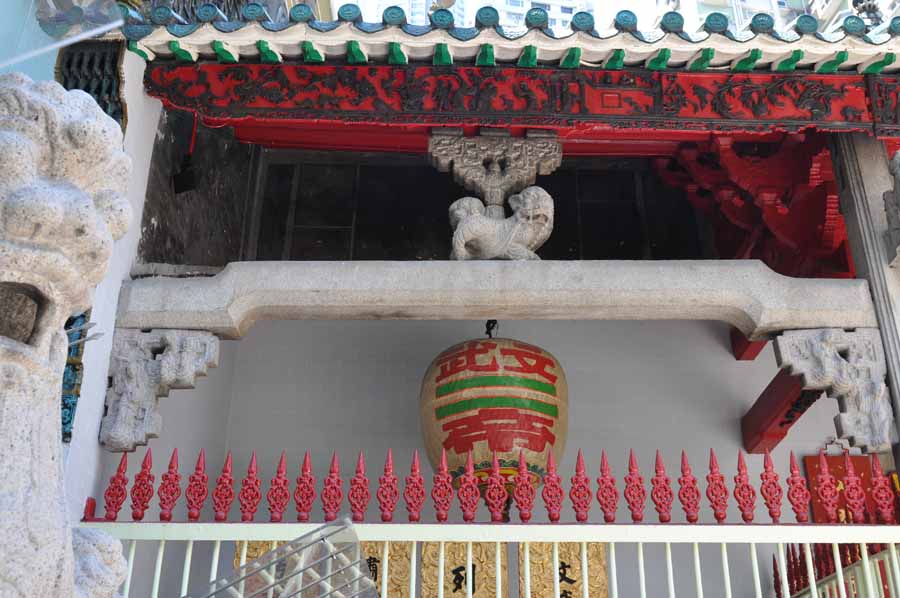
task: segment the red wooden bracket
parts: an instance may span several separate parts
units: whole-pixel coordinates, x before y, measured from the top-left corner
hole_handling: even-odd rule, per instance
[[[780,370],[747,413],[742,417],[741,424],[744,448],[748,452],[754,454],[762,454],[767,450],[773,450],[805,411],[820,397],[821,391],[803,391],[801,377],[792,375],[786,370]]]
[[[751,361],[755,360],[767,345],[769,340],[751,341],[741,331],[733,327],[730,330],[730,339],[733,353],[736,360],[741,361]]]

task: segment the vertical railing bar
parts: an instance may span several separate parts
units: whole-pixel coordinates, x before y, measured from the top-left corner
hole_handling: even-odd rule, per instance
[[[809,543],[804,543],[803,545],[809,588],[811,598],[818,598],[819,596],[816,583],[815,570]]]
[[[891,598],[897,598],[898,594],[898,580],[892,569],[891,556],[891,550],[889,545],[885,545],[885,551],[889,553],[885,556],[883,555],[884,568],[888,583],[888,588]]]
[[[243,569],[246,564],[247,553],[249,544],[249,541],[244,541],[241,546],[239,562],[239,568]],[[239,592],[242,597],[245,592],[245,578],[241,578],[239,585]]]
[[[474,589],[473,568],[473,556],[472,552],[473,548],[471,541],[466,543],[466,598],[473,598]]]
[[[495,598],[502,598],[502,578],[501,574],[502,568],[501,543],[497,542],[495,545],[495,567],[494,571],[495,575]]]
[[[867,596],[872,596],[874,588],[874,584],[871,573],[870,561],[867,548],[866,543],[860,543],[860,547],[862,560],[863,576],[865,588],[865,592]]]
[[[417,542],[413,541],[411,544],[410,559],[409,591],[409,598],[415,598],[416,594],[417,576]]]
[[[560,568],[559,559],[558,542],[552,542],[552,561],[553,565],[552,570],[553,582],[552,586],[554,591],[553,597],[559,596],[560,592],[560,582],[558,573]]]
[[[589,598],[589,580],[588,547],[587,542],[581,542],[581,568],[582,594],[582,598]]]
[[[163,557],[165,550],[166,540],[159,540],[158,548],[154,570],[154,576],[152,582],[152,586],[150,598],[158,598]]]
[[[181,583],[181,587],[179,595],[183,597],[187,595],[188,586],[189,582],[194,540],[188,540],[185,550],[185,556]]]
[[[758,557],[755,543],[750,543],[749,546],[753,579],[755,595],[756,598],[762,598],[761,582],[759,572]]]
[[[218,574],[218,564],[220,552],[221,544],[221,540],[216,540],[214,543],[210,569],[209,583],[213,583],[215,581]]]
[[[122,597],[125,598],[129,598],[131,582],[133,573],[134,561],[137,540],[132,540],[129,547],[127,562],[127,572],[125,581],[123,586]]]
[[[274,559],[273,563],[270,567],[268,572],[270,577],[274,581],[276,573],[276,567]],[[268,590],[267,594],[267,598],[274,598],[274,583],[273,586]],[[277,541],[272,541],[270,545],[270,550],[272,551],[276,550],[277,546]]]
[[[723,574],[723,581],[725,593],[725,598],[732,598],[732,590],[730,578],[730,570],[728,561],[727,546],[724,542],[721,545],[722,568]]]
[[[701,564],[699,550],[699,544],[695,542],[693,545],[693,555],[694,571],[696,590],[696,598],[704,598],[703,590],[702,577]]]
[[[788,576],[786,562],[784,545],[781,543],[777,543],[777,560],[780,571],[780,575],[782,588],[782,596],[787,597],[791,596],[788,584]]]
[[[524,584],[524,598],[531,598],[530,561],[530,546],[528,542],[523,542],[523,565],[524,571],[523,576]],[[613,591],[613,598],[616,596],[614,589]],[[613,582],[613,588],[615,588],[615,584]]]
[[[362,558],[362,551],[360,543],[356,543],[355,556],[355,562],[361,562]],[[360,593],[360,586],[361,580],[358,579],[356,582],[352,591],[356,593]]]
[[[643,543],[638,541],[637,546],[638,567],[639,581],[639,594],[641,598],[646,598],[646,590],[645,567],[643,547]]]
[[[388,591],[389,583],[388,585],[389,571],[389,542],[385,539],[382,552],[382,571],[381,590],[380,594],[381,598],[388,598]]]
[[[888,546],[890,565],[892,573],[892,578],[895,583],[891,591],[896,595],[898,590],[900,590],[900,563],[898,563],[897,551],[894,543],[889,543]],[[896,596],[893,598],[900,598]]]
[[[672,561],[671,543],[667,542],[665,544],[665,549],[666,567],[668,595],[669,598],[675,598],[674,575]]]
[[[437,576],[438,580],[437,587],[437,598],[444,598],[444,572],[445,550],[445,545],[442,540],[439,544],[438,561]]]
[[[610,598],[618,598],[617,571],[616,560],[615,543],[610,541],[609,546],[609,581],[611,593],[610,594]],[[530,595],[525,597],[530,598]]]

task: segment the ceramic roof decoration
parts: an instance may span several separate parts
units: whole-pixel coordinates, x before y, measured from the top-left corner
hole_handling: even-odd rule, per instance
[[[281,63],[285,61],[311,63],[325,62],[403,64],[413,62],[444,66],[459,63],[480,66],[510,65],[524,67],[548,66],[615,69],[637,67],[651,70],[680,69],[691,71],[717,70],[738,72],[761,71],[788,72],[798,70],[827,74],[839,72],[873,74],[900,70],[900,16],[869,32],[862,18],[848,16],[837,34],[822,33],[814,16],[803,15],[784,30],[775,30],[773,17],[764,13],[755,16],[746,30],[732,31],[725,14],[711,13],[697,32],[686,31],[683,17],[676,12],[665,13],[653,27],[644,27],[632,11],[621,10],[611,23],[598,23],[590,13],[581,12],[573,15],[570,34],[559,38],[549,31],[547,13],[538,7],[527,11],[525,32],[503,30],[496,10],[488,6],[478,10],[475,27],[458,27],[449,11],[441,9],[431,13],[429,26],[409,25],[403,10],[395,5],[385,9],[381,23],[363,23],[360,9],[350,3],[339,8],[337,21],[317,21],[307,5],[293,6],[286,21],[273,22],[261,4],[248,1],[241,10],[241,21],[230,20],[212,3],[197,8],[197,22],[190,22],[166,7],[155,7],[148,18],[133,11],[125,11],[126,23],[121,30],[131,50],[150,60]]]

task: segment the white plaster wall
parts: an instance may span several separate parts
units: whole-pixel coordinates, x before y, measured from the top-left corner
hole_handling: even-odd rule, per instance
[[[282,449],[287,451],[290,478],[296,477],[304,449],[311,449],[320,485],[334,448],[340,453],[345,481],[351,476],[358,449],[366,450],[370,480],[375,484],[388,446],[394,449],[398,477],[406,475],[412,450],[421,446],[417,399],[422,373],[436,353],[461,340],[483,336],[483,322],[309,322],[259,322],[242,341],[223,343],[223,363],[192,391],[175,392],[163,402],[164,433],[152,443],[157,481],[174,446],[181,450],[181,474],[186,481],[200,446],[206,446],[211,481],[218,473],[226,448],[234,451],[235,478],[241,479],[253,450],[257,451],[265,493]],[[681,449],[686,450],[704,490],[709,447],[716,449],[730,488],[741,437],[739,421],[776,372],[772,350],[767,350],[754,362],[736,362],[729,352],[727,327],[714,323],[664,322],[501,322],[501,334],[538,344],[556,355],[565,367],[570,387],[570,416],[568,442],[560,474],[570,477],[578,447],[584,449],[590,476],[596,478],[601,448],[607,450],[614,473],[622,480],[628,449],[634,447],[648,488],[655,449],[662,449],[671,479],[676,484]],[[809,455],[834,433],[831,419],[837,410],[834,402],[822,399],[804,416],[774,456],[779,473],[786,476],[788,449]],[[735,597],[752,596],[747,550],[732,549],[731,568]],[[624,545],[618,553],[621,595],[637,595],[635,549]],[[721,566],[717,547],[708,547],[702,555],[708,595],[721,596]],[[674,547],[678,594],[693,595],[693,575],[687,547]],[[167,595],[176,595],[183,547],[167,552]],[[135,574],[135,589],[148,582],[154,548],[145,546]],[[199,580],[209,565],[208,547],[199,544],[195,552]],[[664,595],[664,577],[657,573],[648,579],[648,596]],[[662,567],[662,548],[647,548],[647,567]],[[771,548],[759,546],[763,575],[770,576]],[[751,479],[757,488],[762,458],[750,457]],[[107,455],[105,478],[110,475],[117,458]],[[620,504],[619,522],[629,520],[624,499]],[[729,521],[741,519],[732,499]],[[130,479],[140,466],[136,458],[130,462]],[[265,520],[268,514],[263,500],[257,520]],[[374,498],[367,519],[378,518]],[[703,505],[703,521],[713,521],[707,505]],[[758,521],[768,520],[759,499]],[[791,510],[785,501],[784,521],[792,521]],[[591,517],[596,522],[601,514],[595,502]],[[157,517],[156,500],[147,518]],[[423,520],[434,520],[429,505]],[[648,500],[647,520],[655,514]],[[223,549],[223,566],[232,554]],[[240,517],[235,503],[230,517]],[[225,398],[231,402],[225,419]],[[424,476],[432,475],[426,461]],[[674,520],[683,521],[679,510]]]
[[[76,520],[80,518],[85,498],[93,494],[101,466],[101,449],[98,440],[100,422],[103,413],[110,353],[119,291],[122,281],[127,279],[136,254],[140,233],[140,225],[154,141],[162,104],[143,93],[144,61],[132,53],[126,52],[123,66],[124,76],[124,91],[128,112],[128,122],[124,140],[125,151],[132,158],[132,172],[127,193],[133,212],[131,225],[125,237],[117,242],[105,277],[95,292],[91,317],[95,326],[90,333],[102,333],[102,337],[86,344],[83,360],[84,373],[80,397],[75,417],[72,439],[65,452],[66,488],[71,519]]]

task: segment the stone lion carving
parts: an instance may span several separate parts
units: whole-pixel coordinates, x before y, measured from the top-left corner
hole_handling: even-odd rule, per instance
[[[531,185],[508,199],[513,215],[504,219],[490,218],[483,202],[475,197],[464,197],[451,204],[449,209],[450,223],[454,230],[451,259],[458,260],[482,259],[539,260],[539,256],[535,253],[548,239],[553,229],[554,205],[552,197],[541,187]]]
[[[0,467],[0,596],[7,598],[71,598],[75,592],[72,536],[66,516],[60,435],[61,416],[59,392],[68,343],[63,329],[66,318],[89,307],[94,286],[102,279],[115,239],[126,233],[131,210],[124,195],[131,163],[122,150],[122,131],[86,93],[67,90],[53,82],[33,82],[23,75],[0,75],[0,296],[13,300],[0,305]],[[79,595],[108,596],[95,581],[103,576],[92,575],[94,589]],[[22,308],[5,309],[6,304]]]

